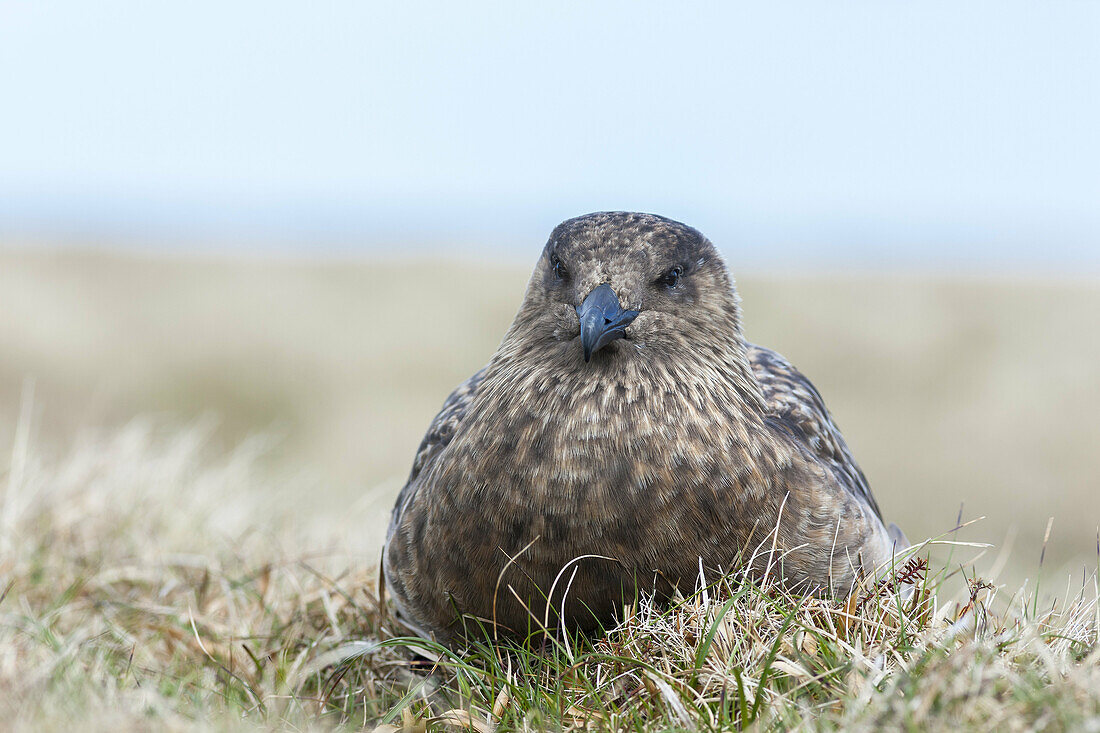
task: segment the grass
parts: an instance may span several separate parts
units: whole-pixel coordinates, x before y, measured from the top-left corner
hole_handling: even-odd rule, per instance
[[[1096,582],[1092,569],[1063,588],[1057,569],[1090,554],[1097,513],[1095,420],[1100,341],[1087,338],[1100,295],[1094,280],[979,279],[889,275],[754,276],[739,272],[749,336],[790,356],[821,388],[887,511],[913,537],[951,526],[960,503],[989,517],[920,550],[929,567],[908,567],[917,591],[900,596],[892,585],[833,602],[803,599],[731,578],[708,578],[707,588],[666,608],[625,608],[623,625],[595,638],[560,638],[531,647],[485,638],[459,655],[405,635],[379,607],[375,592],[380,534],[423,429],[449,390],[486,361],[515,311],[529,268],[414,261],[328,262],[131,257],[110,253],[0,251],[0,451],[12,447],[0,480],[0,727],[138,729],[334,728],[719,729],[1036,728],[1100,730]],[[1016,551],[990,563],[962,539],[1001,538],[1017,527]],[[189,419],[211,411],[222,420],[174,430],[161,421],[126,423],[136,413]],[[247,437],[269,429],[281,435],[277,442]]]
[[[3,490],[0,568],[0,711],[10,728],[213,729],[249,727],[303,729],[640,730],[956,728],[1017,730],[1100,729],[1100,660],[1096,574],[1087,575],[1053,600],[1035,587],[1011,595],[979,577],[955,556],[972,549],[947,537],[925,546],[891,578],[842,600],[805,599],[731,577],[709,579],[702,589],[664,609],[643,601],[626,610],[620,626],[596,637],[557,636],[541,643],[493,642],[491,629],[461,653],[404,635],[384,613],[376,594],[377,555],[352,550],[332,524],[309,525],[284,497],[312,489],[266,475],[258,458],[272,445],[253,439],[228,452],[210,447],[207,425],[178,431],[136,422],[112,435],[86,440],[58,459],[36,453],[25,429],[17,430]]]

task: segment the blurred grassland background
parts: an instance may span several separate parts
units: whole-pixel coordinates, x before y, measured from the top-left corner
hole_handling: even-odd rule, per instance
[[[278,438],[266,464],[274,471],[296,476],[304,493],[290,497],[312,521],[355,513],[363,547],[380,547],[390,508],[426,426],[450,390],[488,360],[518,306],[530,270],[518,264],[492,265],[473,258],[317,258],[125,254],[87,250],[0,249],[0,445],[11,446],[21,404],[33,380],[32,442],[43,455],[60,454],[84,433],[101,432],[148,415],[169,428],[203,418],[216,420],[215,441],[226,449],[259,432]],[[1100,340],[1096,335],[1100,282],[1091,278],[1001,276],[740,272],[734,260],[749,339],[784,353],[817,384],[871,482],[885,513],[915,539],[946,532],[962,516],[988,518],[962,531],[962,538],[996,543],[986,568],[1006,542],[1012,547],[1003,581],[1035,577],[1048,518],[1054,518],[1043,575],[1064,578],[1096,566],[1100,495]],[[531,242],[531,262],[540,244]]]

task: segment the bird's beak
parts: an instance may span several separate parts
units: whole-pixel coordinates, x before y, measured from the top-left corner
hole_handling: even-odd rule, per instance
[[[621,308],[618,296],[608,283],[604,283],[593,290],[577,309],[580,325],[581,341],[584,353],[584,359],[587,363],[593,354],[611,342],[624,336],[626,327],[638,316],[639,312],[634,310],[625,310]]]

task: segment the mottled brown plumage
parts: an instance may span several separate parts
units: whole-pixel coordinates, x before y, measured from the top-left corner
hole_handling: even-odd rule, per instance
[[[778,354],[743,340],[738,297],[722,260],[710,242],[693,228],[655,215],[600,212],[567,221],[555,228],[535,269],[519,312],[490,362],[450,396],[427,432],[393,512],[382,563],[386,585],[403,618],[423,632],[451,642],[461,632],[460,612],[522,635],[546,618],[586,629],[608,621],[638,592],[692,591],[700,575],[743,569],[811,593],[848,592],[860,576],[889,561],[898,536],[886,529],[866,481],[813,385]]]

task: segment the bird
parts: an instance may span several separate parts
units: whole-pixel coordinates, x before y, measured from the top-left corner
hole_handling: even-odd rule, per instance
[[[701,232],[656,214],[599,211],[567,220],[554,228],[536,264],[517,314],[488,363],[448,396],[416,452],[409,478],[396,499],[383,550],[381,580],[398,618],[420,635],[454,645],[479,630],[521,638],[563,627],[584,632],[610,628],[628,603],[646,593],[663,601],[692,590],[704,577],[739,572],[807,594],[842,596],[889,562],[907,543],[899,527],[885,524],[878,503],[816,387],[780,354],[744,340],[739,294],[719,251]]]

